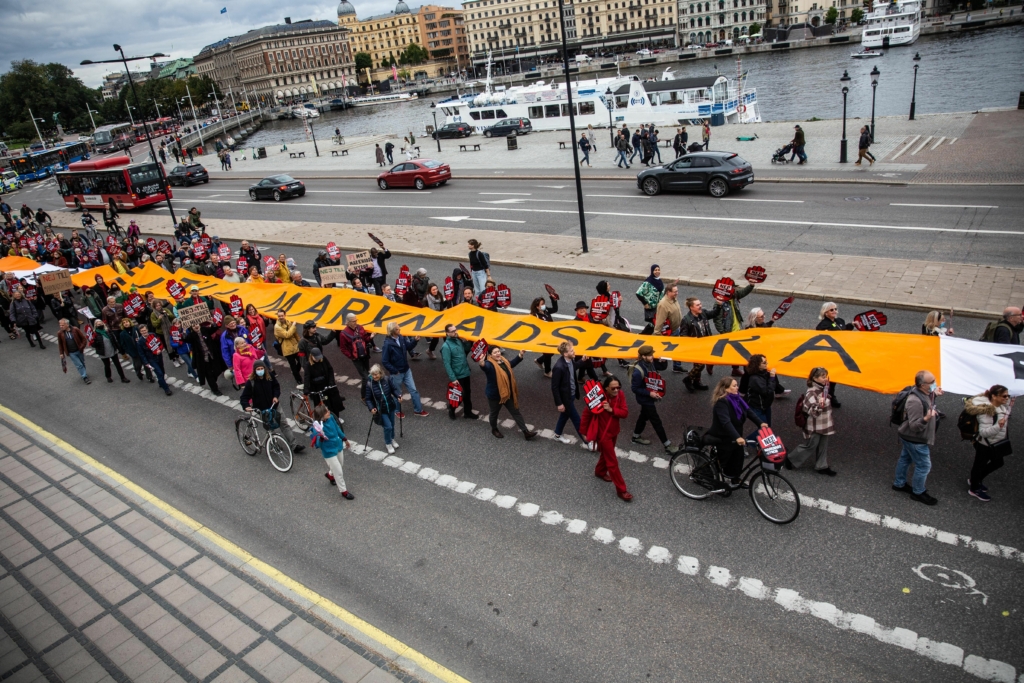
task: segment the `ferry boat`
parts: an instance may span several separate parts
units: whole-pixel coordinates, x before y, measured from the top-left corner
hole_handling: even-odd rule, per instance
[[[316,118],[320,117],[320,112],[312,105],[305,106],[292,108],[292,113],[295,118]]]
[[[919,38],[921,23],[921,0],[893,0],[892,2],[876,4],[873,10],[866,15],[866,24],[863,29],[861,43],[866,48],[885,48],[903,45],[911,45]]]
[[[876,51],[869,48],[864,48],[862,51],[851,53],[851,58],[860,59],[879,57],[883,56],[883,52]]]
[[[721,75],[679,79],[667,68],[658,80],[642,81],[634,75],[574,81],[571,85],[576,129],[626,126],[633,127],[650,124],[667,128],[683,125],[697,125],[704,119],[720,117],[721,123],[743,123],[760,122],[755,89],[744,89],[742,76],[735,82]],[[445,123],[469,123],[480,131],[506,118],[528,118],[534,131],[564,130],[570,128],[568,99],[564,80],[492,89],[488,64],[488,73],[484,83],[485,91],[477,96],[463,95],[438,102],[437,107],[445,116]]]
[[[401,93],[395,93],[379,95],[375,95],[351,98],[349,101],[350,106],[356,107],[380,105],[411,101],[419,98],[416,93],[403,92]]]

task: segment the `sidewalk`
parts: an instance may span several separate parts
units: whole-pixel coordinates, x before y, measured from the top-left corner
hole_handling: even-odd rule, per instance
[[[1024,301],[1024,268],[1005,268],[953,263],[777,251],[590,238],[588,254],[581,254],[579,237],[433,226],[356,224],[218,219],[208,231],[226,240],[247,239],[261,245],[274,244],[303,246],[319,249],[332,240],[343,250],[360,251],[373,246],[366,234],[369,230],[384,241],[393,254],[466,261],[466,241],[472,237],[482,238],[494,263],[544,270],[570,271],[592,275],[634,278],[639,281],[648,276],[649,263],[660,263],[665,281],[679,280],[681,284],[711,287],[718,278],[728,275],[739,282],[749,265],[762,265],[768,273],[768,282],[757,287],[763,293],[912,310],[954,309],[957,315],[998,317],[1006,306]],[[167,216],[141,215],[136,219],[144,234],[173,235]],[[54,215],[55,226],[77,227],[78,214],[58,213]],[[702,257],[692,258],[697,249]]]
[[[0,425],[0,680],[162,683],[166,681],[312,681],[388,683],[442,680],[419,670],[414,678],[409,648],[397,653],[382,647],[368,649],[366,635],[351,627],[354,617],[322,598],[318,604],[296,595],[289,587],[259,572],[273,570],[224,540],[215,546],[210,542],[216,535],[130,483],[59,440],[24,425],[4,408]],[[463,680],[436,665],[447,682]],[[390,647],[402,644],[388,638]]]
[[[876,120],[877,139],[871,150],[879,161],[871,167],[855,167],[860,126],[870,121],[854,117],[847,120],[849,164],[838,164],[842,120],[826,120],[799,122],[805,130],[809,163],[803,166],[770,163],[773,153],[793,139],[794,121],[713,127],[710,149],[734,151],[752,163],[760,182],[815,182],[944,183],[1024,183],[1024,111],[1002,110],[977,113],[921,114],[912,122],[905,116],[883,117]],[[442,152],[437,152],[437,143],[428,137],[416,138],[421,156],[450,163],[455,178],[572,177],[572,148],[561,149],[558,143],[570,141],[569,131],[532,133],[518,138],[518,150],[509,151],[505,139],[491,139],[476,135],[465,139],[441,141]],[[213,177],[258,178],[284,171],[302,179],[325,178],[371,178],[383,169],[375,163],[375,144],[393,143],[395,164],[404,160],[402,135],[384,135],[349,140],[341,147],[328,140],[318,140],[319,157],[315,156],[313,142],[290,144],[285,152],[279,147],[267,147],[267,159],[253,159],[252,148],[240,147],[233,155],[233,171],[223,173],[212,154],[201,158]],[[595,130],[596,149],[591,153],[591,167],[582,167],[584,179],[634,178],[641,165],[628,170],[616,167],[607,129]],[[663,163],[675,157],[672,148],[659,147]],[[699,128],[687,127],[691,142],[700,137]],[[671,140],[676,130],[660,130],[662,140]],[[348,156],[331,155],[343,148],[349,150]],[[738,136],[758,138],[751,141],[736,141]],[[304,158],[291,158],[288,154],[306,153]],[[459,151],[459,146],[468,143],[469,151]],[[474,144],[480,144],[481,151],[471,151]]]

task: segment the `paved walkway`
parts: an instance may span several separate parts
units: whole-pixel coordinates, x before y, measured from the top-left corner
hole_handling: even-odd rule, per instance
[[[439,680],[427,674],[410,675],[408,661],[381,647],[387,658],[365,647],[347,625],[324,611],[326,603],[304,605],[288,597],[288,587],[251,572],[255,558],[223,553],[200,538],[201,526],[152,498],[146,503],[132,483],[110,478],[76,455],[4,414],[0,416],[0,680],[93,683],[100,680],[160,683],[167,681],[229,681],[389,683]],[[448,681],[463,680],[452,674]]]
[[[594,275],[645,279],[649,263],[660,263],[665,280],[679,279],[681,284],[711,287],[717,279],[728,274],[739,282],[748,267],[757,264],[768,270],[768,281],[757,288],[763,293],[914,310],[954,309],[958,315],[998,316],[1006,306],[1024,301],[1024,268],[1006,268],[965,264],[765,250],[590,238],[588,254],[581,254],[578,236],[569,236],[414,225],[374,225],[283,221],[233,220],[217,219],[215,232],[220,238],[320,248],[332,240],[343,250],[360,251],[373,246],[366,234],[369,230],[382,239],[395,254],[466,261],[466,242],[470,237],[482,238],[494,263],[546,270],[572,271]],[[136,218],[144,234],[173,235],[167,216],[141,215]],[[56,213],[55,224],[77,228],[78,214]],[[702,258],[691,257],[697,248]]]

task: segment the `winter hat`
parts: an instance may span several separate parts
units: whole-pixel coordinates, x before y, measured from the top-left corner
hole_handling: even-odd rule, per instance
[[[578,301],[575,305],[574,310],[584,309],[588,309],[589,307],[586,302],[582,301]]]
[[[643,345],[638,350],[638,356],[654,355],[654,348],[649,345]]]
[[[310,352],[311,358],[319,360],[323,358],[323,354],[320,348],[314,347]]]

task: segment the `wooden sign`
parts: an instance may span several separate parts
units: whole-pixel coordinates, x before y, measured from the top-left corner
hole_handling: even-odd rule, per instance
[[[346,274],[347,268],[343,266],[327,266],[325,267],[321,267],[319,271],[321,279],[321,283],[324,285],[348,281]]]
[[[373,259],[368,250],[363,251],[345,255],[346,261],[348,271],[355,274],[365,270],[372,269],[373,265]],[[321,268],[321,275],[325,269]]]
[[[69,272],[66,268],[60,270],[50,271],[37,274],[36,278],[44,294],[49,295],[55,294],[62,291],[70,290],[73,286]]]
[[[178,308],[177,312],[183,328],[190,328],[194,325],[200,325],[211,321],[211,311],[205,302],[199,304]]]

